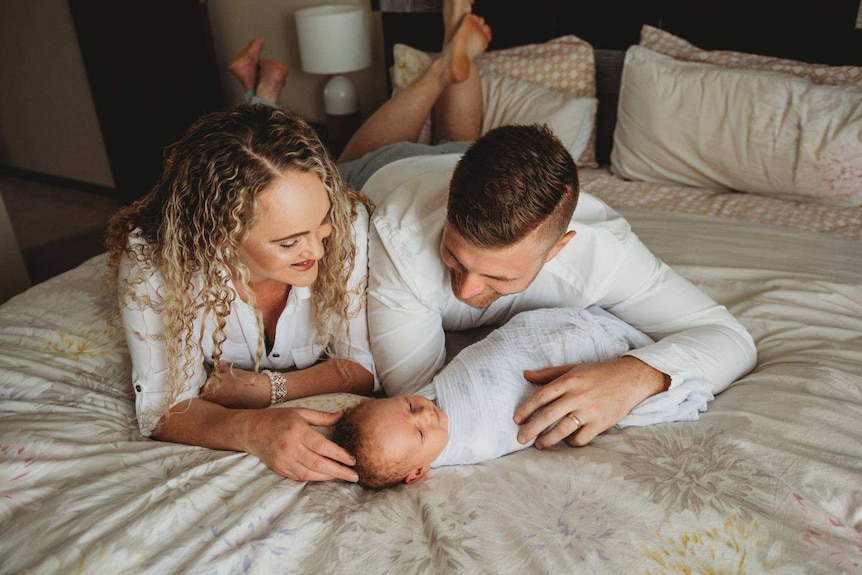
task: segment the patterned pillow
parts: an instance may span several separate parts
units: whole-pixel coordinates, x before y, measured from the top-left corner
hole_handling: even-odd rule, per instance
[[[569,93],[577,97],[595,98],[596,93],[594,53],[590,44],[573,35],[566,35],[542,44],[524,45],[506,49],[487,51],[475,59],[480,72],[490,71],[500,75],[517,78],[555,91]],[[402,89],[419,76],[430,64],[433,55],[402,44],[396,44],[393,49],[394,61],[390,74],[394,92]],[[580,167],[596,167],[595,148],[595,127],[593,127],[587,146],[577,160]],[[420,142],[431,143],[431,120],[429,116],[420,138]]]
[[[729,51],[707,51],[696,47],[687,41],[666,31],[645,25],[641,29],[640,45],[653,51],[670,56],[677,60],[706,63],[728,68],[756,70],[778,72],[804,78],[815,84],[832,85],[853,85],[862,86],[862,67],[850,66],[830,66],[822,64],[813,64],[792,60],[760,55]]]
[[[480,69],[486,68],[499,74],[512,76],[562,92],[573,92],[580,97],[595,97],[596,92],[594,55],[592,45],[573,35],[567,35],[544,43],[519,46],[507,49],[487,51],[477,57],[477,64]]]

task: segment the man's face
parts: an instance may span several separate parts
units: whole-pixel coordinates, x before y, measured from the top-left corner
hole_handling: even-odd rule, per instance
[[[452,291],[456,298],[472,307],[480,309],[486,308],[502,296],[521,292],[529,287],[545,262],[555,256],[567,240],[549,248],[547,239],[543,237],[540,230],[536,230],[516,244],[504,248],[494,249],[478,248],[469,243],[447,224],[444,228],[441,246],[441,257],[450,270]]]

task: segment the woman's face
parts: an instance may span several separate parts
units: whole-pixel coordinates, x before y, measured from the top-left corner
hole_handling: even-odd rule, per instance
[[[239,246],[239,256],[250,272],[249,284],[271,281],[302,287],[311,285],[318,276],[318,262],[324,255],[323,240],[333,232],[329,216],[331,205],[325,188],[316,174],[289,170],[285,172],[260,194],[258,200],[258,215],[247,236]]]

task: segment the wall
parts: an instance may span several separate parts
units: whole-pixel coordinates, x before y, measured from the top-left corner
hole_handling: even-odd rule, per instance
[[[294,110],[307,119],[324,121],[323,92],[328,76],[307,74],[302,71],[293,12],[300,8],[330,3],[361,5],[370,10],[369,0],[324,0],[320,1],[298,0],[208,0],[209,10],[219,68],[224,72],[223,83],[228,102],[240,102],[244,99],[242,89],[226,70],[229,62],[252,38],[259,37],[265,40],[262,57],[279,60],[289,67],[289,76],[279,104]],[[370,68],[346,75],[354,82],[359,92],[361,114],[366,117],[382,103],[386,97],[382,35],[379,12],[370,12],[371,20],[373,64]]]
[[[77,41],[68,5],[65,0],[0,0],[0,165],[109,187],[113,187],[113,180]]]
[[[0,165],[111,188],[114,184],[69,9],[66,0],[0,0]],[[217,60],[222,74],[222,85],[228,103],[243,102],[242,90],[226,69],[230,61],[253,37],[265,38],[263,57],[284,61],[290,70],[286,87],[279,104],[293,109],[309,120],[323,121],[322,92],[328,77],[306,74],[301,69],[293,14],[298,8],[334,2],[338,0],[207,0]],[[373,66],[349,75],[359,89],[361,112],[366,117],[383,102],[386,96],[380,15],[371,12]],[[337,3],[362,5],[370,9],[369,0],[346,0]],[[154,42],[159,40],[154,30]]]

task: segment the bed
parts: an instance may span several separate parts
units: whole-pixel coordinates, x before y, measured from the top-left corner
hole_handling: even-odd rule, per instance
[[[731,310],[752,333],[758,348],[757,368],[715,398],[699,421],[608,431],[584,448],[529,449],[483,464],[435,469],[419,483],[374,493],[346,483],[306,484],[279,478],[253,456],[157,442],[141,437],[136,424],[128,355],[121,330],[111,321],[116,307],[101,291],[102,255],[19,295],[0,307],[0,572],[5,573],[646,573],[862,573],[862,216],[854,193],[862,193],[862,176],[851,159],[833,179],[841,197],[825,197],[794,180],[776,193],[731,190],[717,183],[663,182],[647,168],[682,178],[683,168],[663,165],[654,157],[646,168],[631,162],[649,155],[642,147],[627,155],[619,152],[643,136],[614,139],[617,110],[623,123],[626,98],[638,97],[618,74],[631,61],[615,27],[606,42],[581,33],[567,43],[587,42],[597,67],[592,96],[598,100],[594,133],[580,140],[581,186],[621,212],[652,251]],[[386,32],[421,40],[405,22],[414,15],[424,31],[428,14],[404,14],[411,2],[380,3]],[[534,30],[532,13],[516,38],[495,24],[495,36],[516,47],[578,33],[577,29]],[[329,410],[355,402],[355,397],[337,394],[304,400],[302,404]],[[649,1],[625,17],[663,32],[648,16]],[[449,334],[450,355],[483,333]],[[852,74],[862,62],[835,61],[819,59]],[[700,68],[681,67],[703,85]],[[747,72],[754,82],[777,71]],[[850,102],[862,102],[851,81]],[[555,3],[537,2],[536,11],[549,10]],[[803,57],[781,51],[770,56]]]

